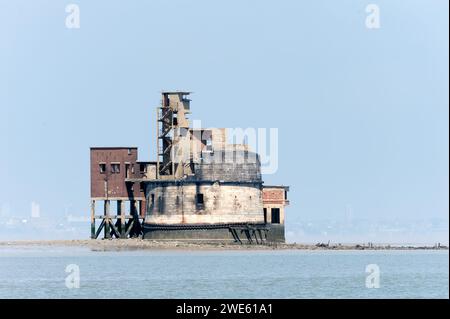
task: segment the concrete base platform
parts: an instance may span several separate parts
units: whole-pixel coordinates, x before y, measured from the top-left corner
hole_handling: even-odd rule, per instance
[[[285,243],[285,226],[282,224],[269,224],[269,230],[267,233],[267,241],[270,242],[274,242]]]
[[[244,224],[212,225],[154,225],[143,223],[143,238],[153,240],[175,240],[179,241],[222,242],[224,243],[237,242],[259,244],[266,242],[285,242],[284,231],[284,225],[264,224]]]

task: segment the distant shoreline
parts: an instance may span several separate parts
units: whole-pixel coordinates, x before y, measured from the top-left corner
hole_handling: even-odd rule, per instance
[[[118,239],[108,240],[95,240],[87,239],[85,240],[24,240],[0,241],[0,249],[6,247],[35,246],[62,246],[85,247],[95,251],[139,250],[448,250],[447,246],[440,245],[428,246],[418,245],[370,244],[326,244],[322,243],[314,244],[284,243],[273,243],[260,245],[252,244],[218,243],[211,243],[172,241],[159,241],[136,239],[130,239],[122,240]]]

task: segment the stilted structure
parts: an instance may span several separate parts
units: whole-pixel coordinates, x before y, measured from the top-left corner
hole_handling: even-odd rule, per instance
[[[263,186],[259,155],[251,151],[247,144],[227,144],[226,129],[210,128],[191,128],[187,116],[190,112],[189,92],[162,92],[161,104],[157,109],[157,118],[156,125],[157,135],[156,162],[137,162],[137,147],[91,148],[91,238],[98,238],[103,229],[104,238],[126,238],[139,236],[150,239],[164,240],[214,241],[261,244],[267,242],[284,242],[284,207],[288,204],[287,195],[289,188],[284,186]],[[96,204],[99,201],[103,202],[103,214],[96,215]],[[117,213],[113,215],[109,212],[112,200],[117,207]],[[96,228],[95,221],[100,219],[100,225]],[[130,202],[128,211],[124,202]]]
[[[126,178],[135,178],[143,176],[139,168],[148,163],[137,162],[137,147],[93,147],[91,150],[91,238],[97,239],[103,231],[103,238],[122,238],[137,237],[142,235],[142,222],[144,217],[145,205],[145,195],[140,185],[135,185],[132,183],[125,183]],[[102,214],[98,214],[98,206],[103,205]],[[116,207],[116,211],[112,213],[111,209],[112,203]],[[135,171],[138,167],[139,171]],[[99,222],[98,227],[96,222]]]

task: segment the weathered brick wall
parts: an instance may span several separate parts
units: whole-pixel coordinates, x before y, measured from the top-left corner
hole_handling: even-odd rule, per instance
[[[263,188],[263,200],[264,204],[274,203],[277,204],[284,204],[285,200],[285,190],[281,188]]]
[[[135,185],[132,191],[128,190],[125,183],[126,173],[125,164],[129,163],[128,178],[135,178],[139,177],[139,168],[136,162],[137,160],[138,152],[137,148],[117,147],[105,148],[107,147],[100,147],[98,148],[91,148],[90,153],[90,166],[91,198],[128,198],[130,194],[135,197],[144,197],[144,193],[140,191],[139,185]],[[120,173],[113,173],[111,167],[114,162],[120,165]],[[100,164],[104,163],[106,169],[104,173],[100,172]],[[134,174],[132,171],[132,166],[133,168]]]
[[[274,208],[279,210],[279,216],[280,224],[284,224],[285,220],[285,207],[288,203],[286,196],[287,188],[283,186],[278,187],[274,186],[264,186],[262,190],[263,206],[266,211],[266,219],[268,223],[272,223],[271,213]]]

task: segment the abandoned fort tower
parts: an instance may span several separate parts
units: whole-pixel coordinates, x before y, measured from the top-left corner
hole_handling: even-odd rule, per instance
[[[138,151],[136,147],[91,147],[91,238],[98,238],[102,231],[105,238],[125,238],[141,236],[146,239],[171,240],[232,241],[242,243],[284,242],[285,207],[288,203],[287,196],[288,186],[264,186],[261,176],[261,167],[259,155],[251,151],[247,144],[227,144],[226,129],[191,128],[187,116],[190,112],[189,92],[163,92],[161,104],[157,109],[157,156],[155,162],[146,162],[138,161]],[[101,205],[101,214],[96,214]],[[101,224],[96,225],[97,219]]]

